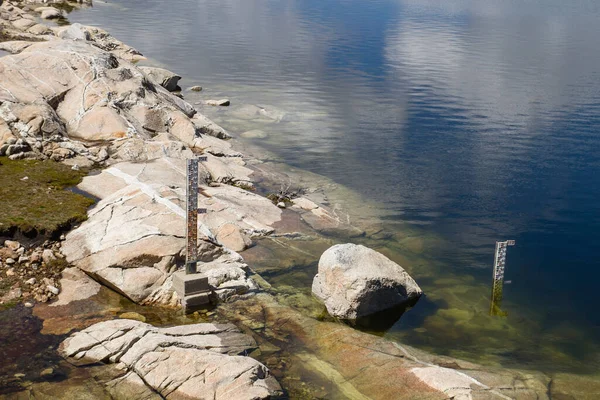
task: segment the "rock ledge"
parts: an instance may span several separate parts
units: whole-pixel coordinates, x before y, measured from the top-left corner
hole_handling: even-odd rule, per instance
[[[199,324],[159,328],[138,321],[121,319],[98,323],[69,337],[61,345],[59,351],[68,360],[81,366],[101,362],[115,364],[123,373],[106,385],[114,393],[142,393],[150,390],[165,398],[256,399],[269,399],[278,397],[281,393],[281,388],[265,366],[252,358],[238,355],[256,347],[255,341],[251,337],[239,332],[233,324]]]

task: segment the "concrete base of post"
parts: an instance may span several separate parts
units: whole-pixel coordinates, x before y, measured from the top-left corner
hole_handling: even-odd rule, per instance
[[[181,300],[182,306],[186,312],[192,307],[196,307],[202,305],[209,304],[210,287],[209,286],[207,277],[200,274],[188,274],[183,270],[173,273],[173,288]]]

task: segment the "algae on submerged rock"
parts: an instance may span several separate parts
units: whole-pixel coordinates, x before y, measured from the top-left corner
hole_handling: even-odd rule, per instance
[[[77,185],[88,172],[81,170],[74,170],[68,166],[54,161],[12,160],[5,157],[0,157],[0,207],[2,211],[0,215],[0,235],[13,234],[17,231],[27,234],[41,234],[50,235],[72,224],[85,220],[88,207],[95,203],[92,198],[66,190],[66,188]]]

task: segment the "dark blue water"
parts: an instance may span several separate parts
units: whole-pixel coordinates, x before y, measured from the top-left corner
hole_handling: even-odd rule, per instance
[[[598,241],[600,226],[600,8],[598,1],[517,0],[279,0],[116,0],[70,16],[71,21],[100,25],[156,61],[185,76],[183,85],[202,84],[205,98],[229,96],[234,102],[228,110],[206,109],[207,114],[235,133],[261,128],[269,136],[257,142],[281,156],[287,163],[322,174],[380,203],[387,224],[400,230],[408,226],[419,231],[424,239],[435,237],[435,246],[425,240],[423,259],[429,270],[407,267],[430,295],[387,334],[432,350],[477,359],[493,352],[493,362],[561,370],[600,370],[600,270]],[[504,307],[509,316],[497,326],[486,317],[494,242],[514,238],[518,246],[509,249]],[[256,104],[279,112],[280,118],[268,120],[245,114],[243,104]],[[431,277],[432,268],[440,278],[452,278],[465,283],[444,285]]]

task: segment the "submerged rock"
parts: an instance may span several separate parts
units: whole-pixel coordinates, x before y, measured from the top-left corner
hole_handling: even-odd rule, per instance
[[[244,138],[260,138],[258,139],[266,138],[268,135],[263,131],[261,130],[255,129],[249,131],[243,132],[243,133],[239,135]]]
[[[319,261],[318,272],[313,281],[312,291],[315,296],[324,302],[330,314],[338,318],[352,320],[415,301],[421,296],[422,290],[403,268],[383,255],[362,245],[347,244],[333,246],[323,253]]]
[[[98,323],[69,337],[60,345],[59,353],[72,362],[83,366],[100,362],[118,364],[123,373],[107,384],[113,393],[146,393],[148,387],[164,398],[203,398],[228,400],[237,399],[272,399],[281,395],[281,388],[265,366],[252,358],[240,355],[257,347],[256,342],[249,336],[242,333],[232,324],[201,324],[178,326],[167,328],[157,328],[139,321],[122,319]],[[134,394],[131,398],[135,399],[139,396]]]
[[[219,100],[207,100],[206,103],[207,105],[216,106],[229,106],[230,104],[230,100],[228,99],[221,99]]]
[[[550,379],[542,373],[485,367],[458,359],[430,354],[403,344],[392,342],[381,337],[357,330],[343,324],[318,321],[291,307],[284,306],[269,294],[261,293],[256,296],[220,306],[220,311],[231,320],[236,321],[255,331],[260,341],[292,344],[292,349],[298,360],[292,359],[286,369],[287,376],[300,369],[303,377],[316,374],[332,384],[328,389],[336,391],[317,398],[341,398],[387,400],[412,400],[416,399],[431,400],[454,399],[458,400],[515,399],[523,400],[534,399],[547,400],[555,397],[548,394]],[[293,378],[281,381],[283,385],[293,385]],[[268,327],[263,330],[255,329],[257,323]]]

